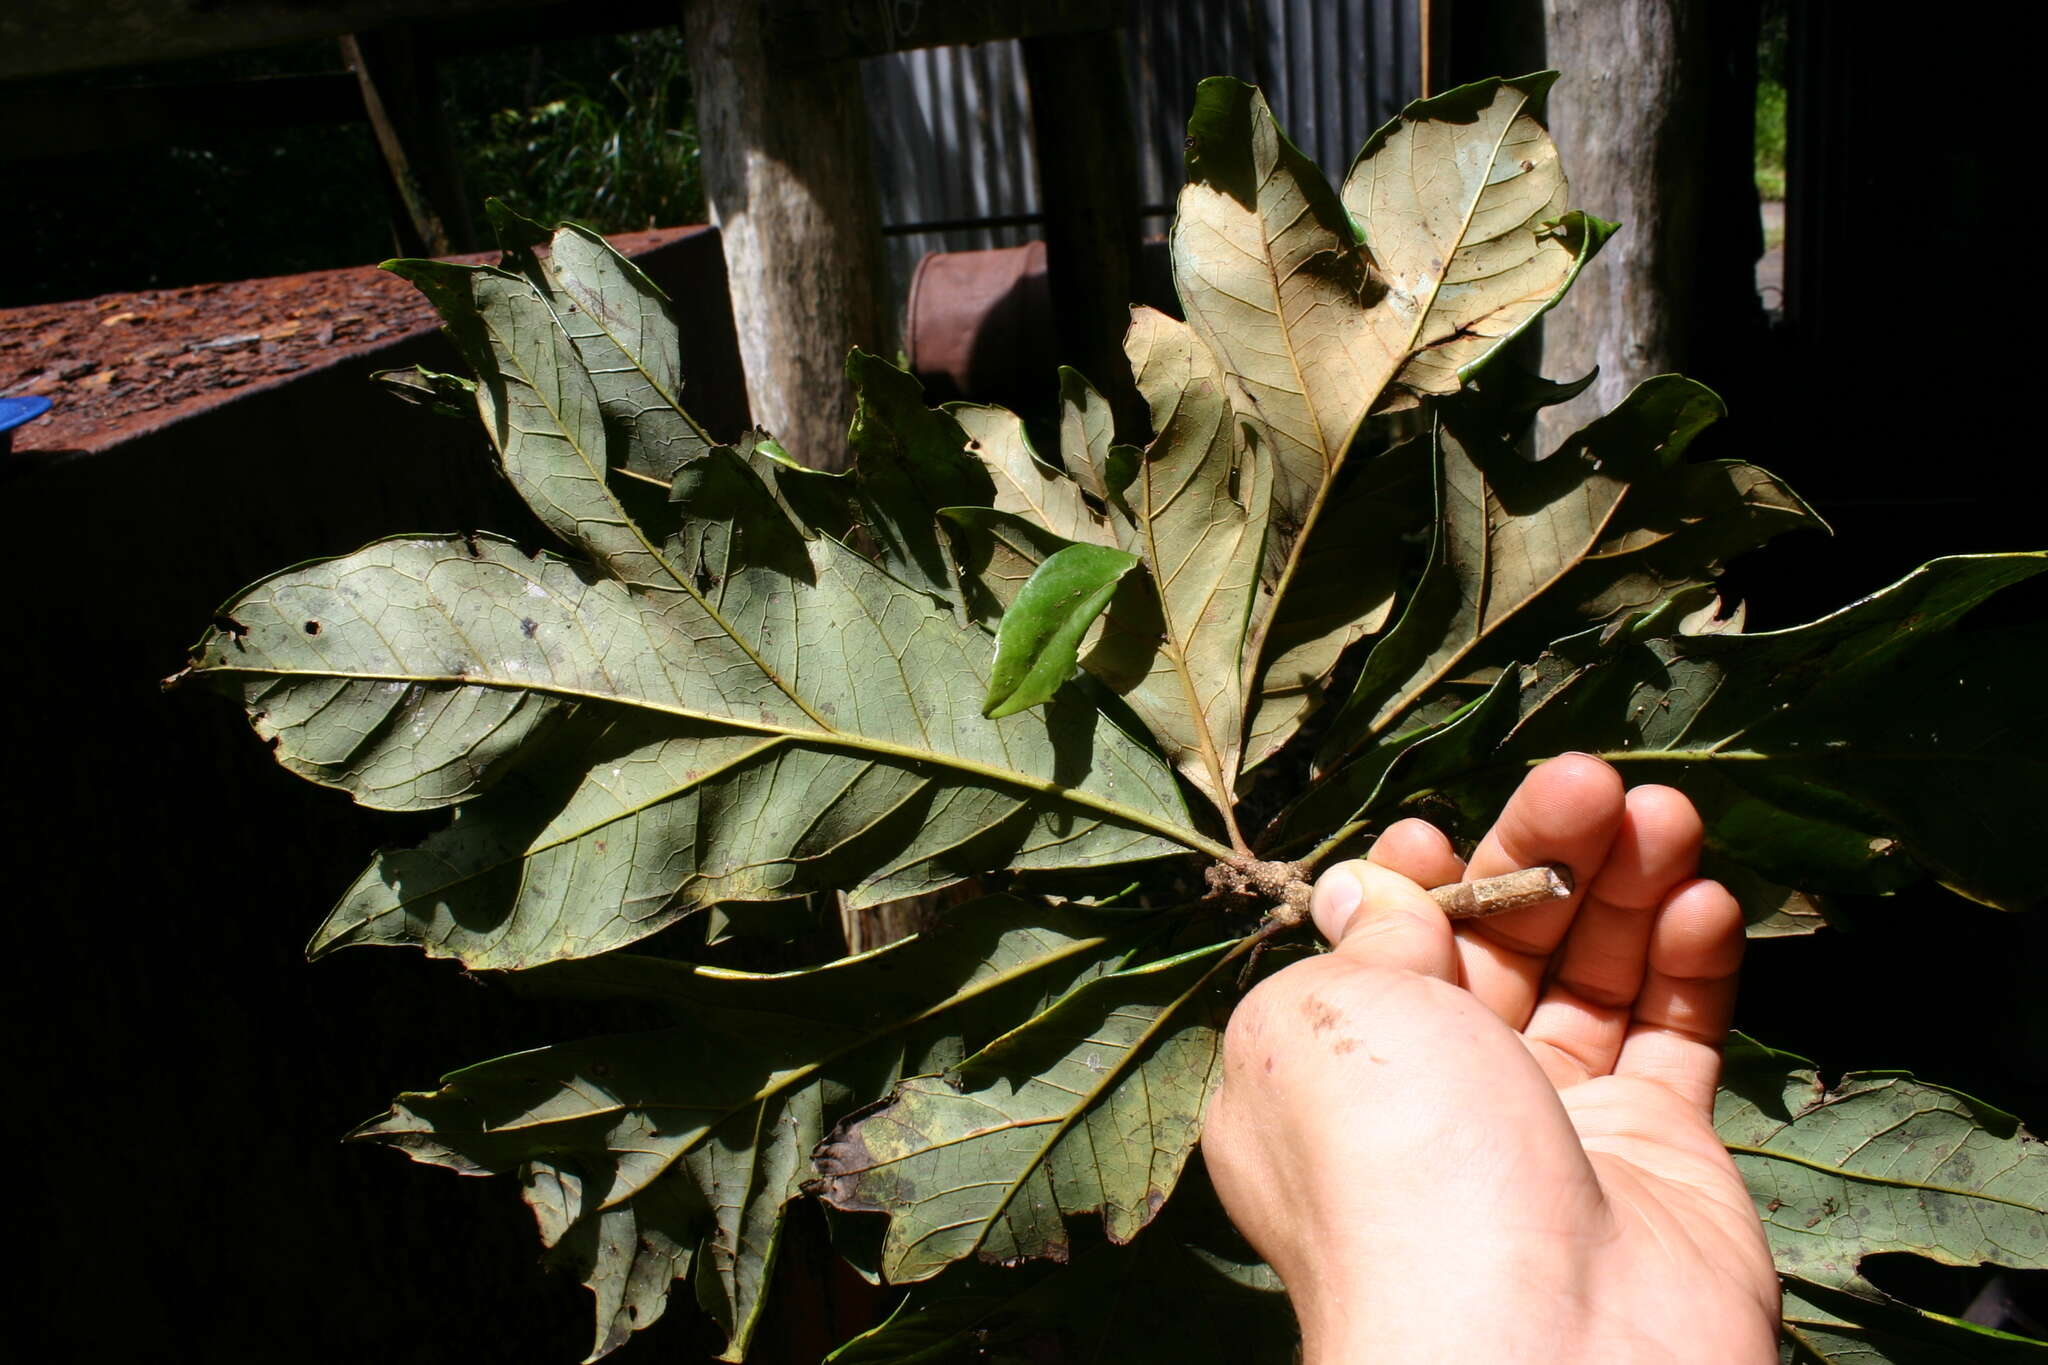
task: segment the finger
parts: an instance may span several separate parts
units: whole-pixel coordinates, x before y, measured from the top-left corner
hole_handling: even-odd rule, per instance
[[[1421,819],[1409,818],[1397,822],[1382,833],[1366,855],[1368,861],[1396,872],[1426,889],[1459,882],[1463,877],[1465,864],[1455,851],[1449,839],[1441,830]]]
[[[1634,1003],[1633,1014],[1614,1072],[1661,1083],[1704,1112],[1711,1113],[1720,1067],[1720,1052],[1732,1014],[1744,941],[1741,908],[1717,881],[1695,880],[1683,883],[1666,898],[1656,915],[1648,951],[1648,973]]]
[[[1413,881],[1380,865],[1354,860],[1333,866],[1316,882],[1311,907],[1318,928],[1333,945],[1333,952],[1382,966],[1403,968],[1446,981],[1456,981],[1456,960],[1450,922],[1425,891]]]
[[[1464,875],[1468,881],[1553,862],[1570,868],[1576,891],[1566,900],[1459,925],[1458,936],[1462,977],[1468,988],[1502,1020],[1518,1030],[1528,1023],[1549,958],[1569,928],[1585,890],[1595,881],[1623,818],[1625,790],[1618,774],[1606,764],[1585,754],[1567,754],[1539,765],[1525,778],[1473,855]]]
[[[1553,1050],[1562,1064],[1552,1078],[1563,1085],[1613,1071],[1643,982],[1655,913],[1669,891],[1695,872],[1704,827],[1688,798],[1674,789],[1650,784],[1627,792],[1622,819],[1603,866],[1585,896],[1524,1032],[1529,1043]]]

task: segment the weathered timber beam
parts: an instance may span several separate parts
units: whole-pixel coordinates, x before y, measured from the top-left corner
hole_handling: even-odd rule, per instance
[[[899,0],[763,0],[762,16],[766,46],[782,61],[853,59],[924,48],[976,44],[998,40],[1088,33],[1123,24],[1128,6],[1123,0],[957,0],[906,7]]]
[[[40,83],[0,87],[0,162],[98,153],[128,147],[219,138],[223,129],[273,128],[362,121],[364,114],[356,78],[343,73],[212,82],[91,88],[50,86]]]
[[[330,39],[395,23],[478,17],[497,11],[535,6],[544,0],[95,0],[89,5],[70,0],[10,0],[0,8],[0,80],[176,61],[310,40]]]

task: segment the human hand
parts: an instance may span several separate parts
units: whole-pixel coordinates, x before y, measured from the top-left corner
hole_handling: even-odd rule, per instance
[[[1564,755],[1532,771],[1465,866],[1439,831],[1416,819],[1391,826],[1362,861],[1333,866],[1317,881],[1312,912],[1332,951],[1277,972],[1240,1002],[1227,1032],[1223,1083],[1210,1107],[1202,1149],[1226,1211],[1287,1285],[1303,1330],[1307,1365],[1358,1361],[1768,1364],[1777,1361],[1778,1287],[1766,1238],[1738,1172],[1710,1126],[1711,1110],[1743,942],[1740,909],[1722,886],[1694,878],[1702,824],[1683,794],[1653,785],[1626,792],[1614,769],[1585,755]],[[1566,901],[1453,925],[1422,889],[1547,863],[1570,866],[1576,892]]]

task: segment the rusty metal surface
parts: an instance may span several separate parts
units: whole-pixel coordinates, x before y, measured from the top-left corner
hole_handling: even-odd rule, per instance
[[[16,433],[15,456],[34,451],[98,452],[311,372],[374,354],[435,330],[434,311],[409,283],[373,266],[235,282],[103,295],[94,299],[0,311],[0,396],[47,396],[53,411]],[[625,254],[642,260],[708,229],[683,227],[620,235],[610,240]],[[495,258],[495,252],[449,258],[472,263]]]
[[[911,369],[925,383],[932,402],[964,397],[1014,403],[1017,389],[1041,377],[1031,372],[1053,349],[1053,331],[1044,242],[1031,242],[1020,246],[928,255],[919,262],[910,287],[904,342]]]

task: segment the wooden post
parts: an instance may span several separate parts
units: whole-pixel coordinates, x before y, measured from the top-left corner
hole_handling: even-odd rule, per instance
[[[1576,378],[1599,365],[1600,379],[1574,402],[1541,413],[1531,449],[1547,452],[1652,374],[1690,372],[1739,405],[1758,382],[1765,320],[1754,290],[1754,268],[1762,243],[1752,172],[1757,0],[1465,0],[1431,0],[1440,38],[1429,78],[1435,90],[1490,75],[1513,75],[1553,66],[1563,74],[1549,96],[1549,123],[1571,182],[1573,206],[1622,223],[1622,230],[1583,274],[1565,300],[1519,343],[1509,359],[1556,379]]]
[[[1599,365],[1601,375],[1586,393],[1539,416],[1536,449],[1546,451],[1613,405],[1645,377],[1684,368],[1699,282],[1696,275],[1704,200],[1700,158],[1708,140],[1705,18],[1693,0],[1549,0],[1545,18],[1546,62],[1564,74],[1549,96],[1550,124],[1572,184],[1572,204],[1623,224],[1622,231],[1543,322],[1543,371],[1556,378],[1574,378]]]
[[[892,353],[878,202],[871,162],[867,117],[855,62],[841,57],[786,62],[764,42],[763,0],[685,0],[684,17],[707,194],[722,240],[752,420],[770,430],[796,458],[820,468],[843,468],[853,400],[842,375],[846,352],[853,344],[884,355]]]
[[[1142,441],[1148,420],[1121,346],[1135,285],[1140,238],[1140,210],[1134,136],[1125,87],[1120,31],[1106,29],[1087,33],[1026,37],[1022,45],[1031,95],[1033,125],[1047,252],[1047,272],[1060,350],[1058,360],[1081,370],[1111,402],[1120,440]]]

